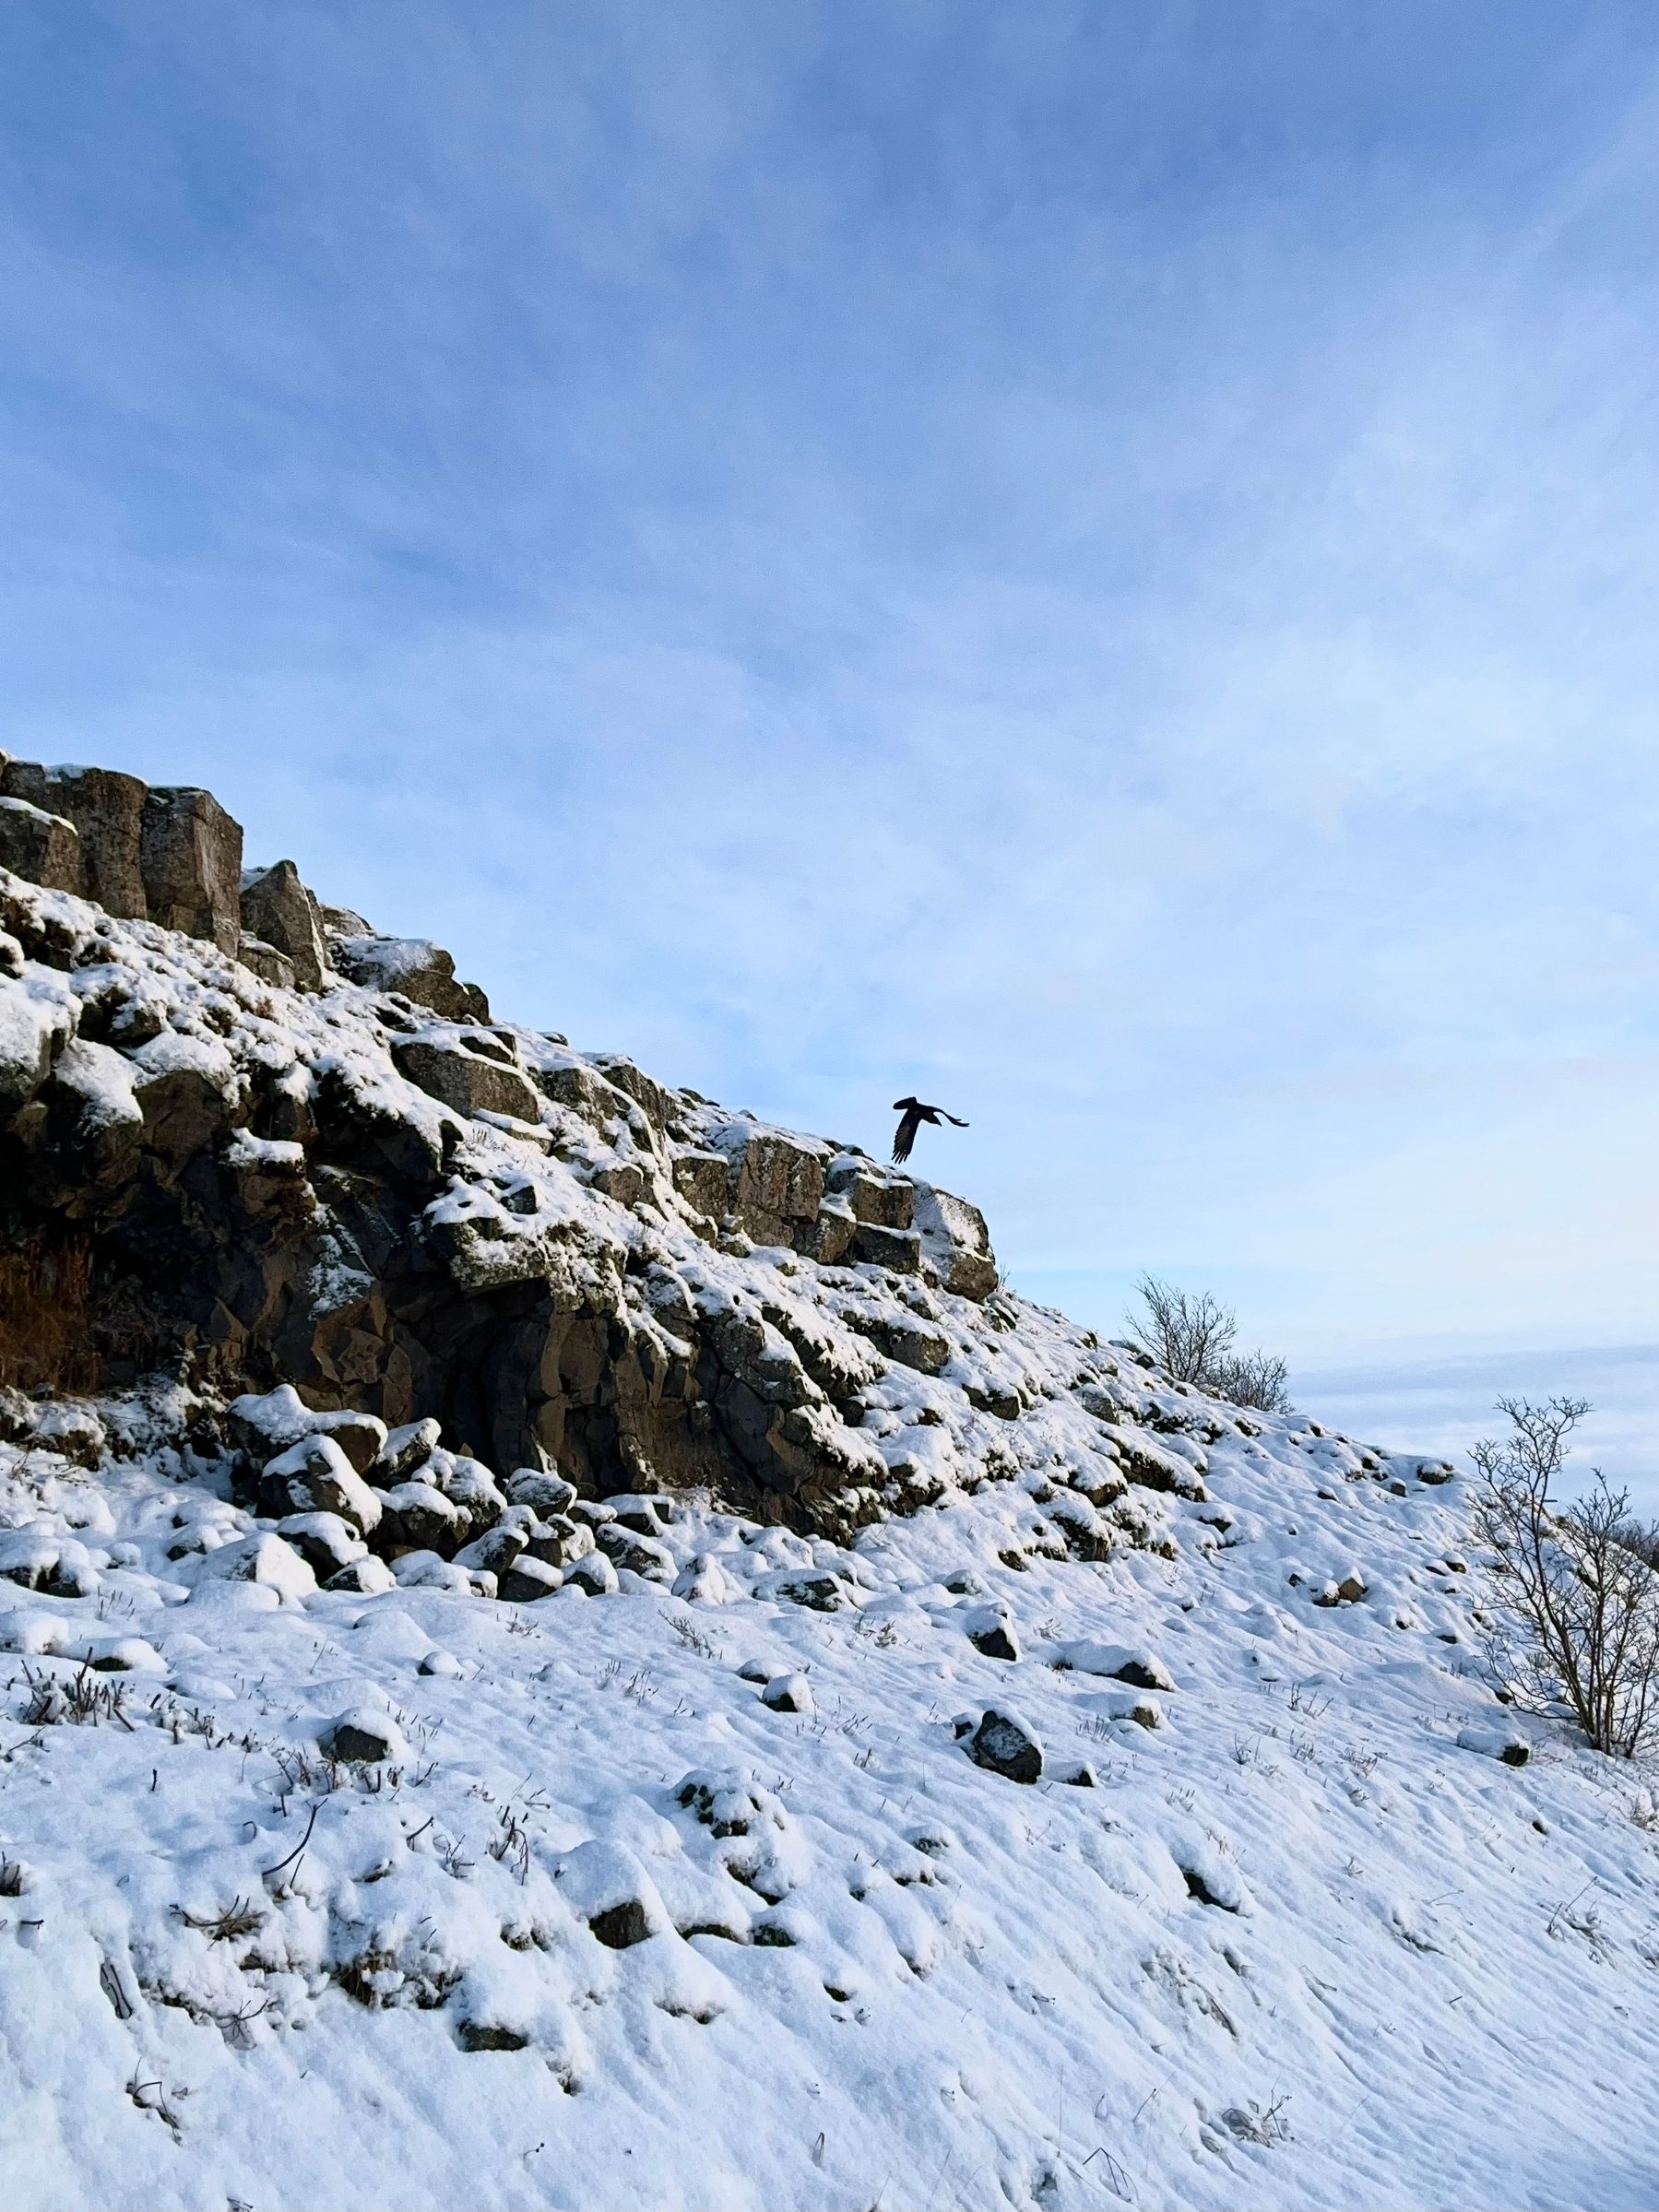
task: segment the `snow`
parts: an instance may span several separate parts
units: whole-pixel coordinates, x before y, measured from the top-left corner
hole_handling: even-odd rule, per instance
[[[688,1580],[682,1596],[623,1569],[617,1593],[508,1607],[477,1595],[460,1569],[373,1598],[323,1592],[290,1546],[160,1463],[109,1461],[92,1476],[6,1452],[6,1496],[38,1509],[5,1540],[5,1569],[105,1550],[97,1595],[69,1600],[14,1584],[0,1627],[6,1653],[0,1854],[29,1886],[0,1902],[0,2034],[16,2091],[0,2108],[9,2206],[538,2206],[1649,2205],[1659,2183],[1644,2096],[1659,2041],[1658,1867],[1651,1792],[1549,1724],[1508,1714],[1484,1684],[1471,1610],[1486,1593],[1454,1485],[1392,1492],[1395,1468],[1273,1420],[1205,1442],[1206,1488],[1233,1509],[1226,1533],[1180,1507],[1172,1550],[1087,1563],[1047,1544],[1044,1482],[995,1484],[833,1546],[684,1500],[658,1539]],[[952,1721],[1009,1711],[1044,1748],[1044,1780],[1027,1788],[976,1765]],[[1017,1663],[980,1657],[961,1627],[965,1578],[1015,1631]],[[43,1679],[102,1684],[100,1712],[30,1723]],[[347,1716],[386,1735],[385,1760],[326,1762],[318,1741]],[[94,1490],[114,1542],[84,1546],[42,1498]],[[1366,1597],[1322,1607],[1310,1559],[1362,1567]],[[824,1612],[781,1593],[810,1566],[861,1601]],[[1175,1684],[1148,1729],[1125,1664]],[[182,1525],[222,1540],[172,1558]]]

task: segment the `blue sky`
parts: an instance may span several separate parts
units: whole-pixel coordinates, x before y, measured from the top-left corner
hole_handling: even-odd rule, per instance
[[[1612,1460],[1640,1476],[1656,1365],[1659,384],[1659,23],[1651,7],[1544,5],[800,6],[91,6],[63,0],[0,15],[2,637],[11,750],[209,783],[250,826],[250,844],[389,928],[440,935],[501,1007],[765,1115],[879,1147],[911,1087],[970,1118],[921,1163],[984,1203],[1006,1264],[1033,1293],[1110,1326],[1141,1268],[1218,1288],[1332,1414],[1472,1419],[1499,1387],[1582,1387],[1607,1407]]]

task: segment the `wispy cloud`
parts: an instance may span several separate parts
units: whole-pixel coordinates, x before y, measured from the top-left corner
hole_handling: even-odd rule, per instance
[[[1115,19],[1094,7],[746,10],[244,9],[184,5],[152,26],[88,5],[0,28],[7,167],[0,278],[30,306],[7,340],[5,599],[15,745],[214,783],[275,852],[387,926],[439,932],[505,1006],[754,1108],[876,1145],[899,1090],[937,1090],[974,1124],[928,1164],[982,1197],[1015,1273],[1104,1307],[1144,1264],[1214,1279],[1292,1354],[1404,1335],[1625,1342],[1654,1326],[1655,850],[1659,423],[1651,352],[1653,30],[1638,11],[1563,20],[1398,10],[1359,41],[1315,8]]]

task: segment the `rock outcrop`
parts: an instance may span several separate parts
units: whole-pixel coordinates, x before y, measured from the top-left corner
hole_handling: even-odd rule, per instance
[[[549,1483],[584,1499],[703,1485],[757,1515],[835,1531],[1064,1453],[1088,1474],[1055,1510],[1055,1541],[1092,1558],[1155,1534],[1155,1515],[1125,1496],[1136,1469],[1171,1455],[1130,1423],[1115,1361],[1088,1358],[1061,1382],[1013,1342],[984,1220],[972,1205],[842,1146],[772,1127],[657,1081],[622,1055],[583,1055],[557,1037],[499,1022],[436,946],[374,935],[356,914],[320,905],[288,862],[242,874],[240,830],[205,792],[145,790],[131,778],[6,763],[6,779],[70,811],[12,798],[14,865],[0,883],[0,1383],[107,1392],[161,1370],[229,1410],[222,1429],[267,1511],[293,1519],[309,1559],[361,1575],[362,1560],[338,1552],[338,1527],[376,1553],[430,1556],[444,1572],[516,1573],[526,1588],[574,1571],[661,1573],[650,1530],[622,1523],[602,1543],[529,1494],[513,1558],[452,1560],[509,1510],[497,1478]],[[94,881],[142,914],[119,915],[72,888]]]

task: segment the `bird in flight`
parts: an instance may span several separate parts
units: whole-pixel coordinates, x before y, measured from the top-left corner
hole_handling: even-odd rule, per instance
[[[891,1157],[895,1163],[903,1163],[909,1158],[918,1130],[924,1121],[937,1126],[947,1121],[957,1127],[966,1128],[969,1124],[941,1108],[922,1103],[913,1096],[907,1096],[893,1103],[901,1115]]]

